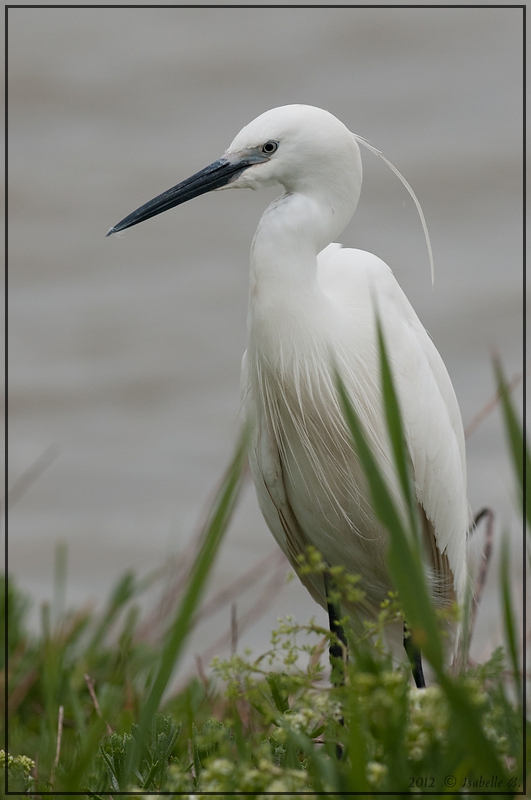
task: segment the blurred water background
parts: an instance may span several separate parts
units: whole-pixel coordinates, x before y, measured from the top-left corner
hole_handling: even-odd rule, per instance
[[[59,540],[68,546],[67,606],[101,601],[124,569],[142,574],[178,558],[193,539],[233,447],[238,427],[240,358],[245,348],[248,252],[259,217],[276,191],[209,194],[109,240],[104,238],[109,227],[144,202],[219,157],[242,126],[269,108],[298,101],[326,108],[379,148],[408,178],[423,205],[434,249],[436,278],[432,292],[425,241],[415,209],[404,188],[380,160],[363,151],[365,175],[360,207],[340,241],[374,252],[388,262],[442,354],[454,383],[466,427],[495,390],[489,354],[496,348],[509,376],[522,369],[522,252],[521,176],[522,12],[516,8],[31,8],[9,10],[9,481],[13,491],[9,531],[9,570],[35,600],[32,619],[37,626],[39,602],[52,596],[54,548]],[[468,439],[469,498],[473,511],[490,504],[497,512],[496,537],[510,530],[515,547],[515,590],[521,599],[521,526],[499,413],[494,411]],[[288,568],[272,556],[254,575],[251,587],[236,598],[239,620],[256,604],[256,624],[240,634],[239,643],[260,652],[278,615],[293,612],[302,623],[313,614],[324,623],[325,617],[297,581],[283,582]],[[249,484],[221,553],[211,585],[211,596],[276,550]],[[474,654],[484,656],[497,639],[496,576],[492,573],[476,636]],[[200,627],[191,644],[185,669],[229,627],[230,608],[225,604]]]

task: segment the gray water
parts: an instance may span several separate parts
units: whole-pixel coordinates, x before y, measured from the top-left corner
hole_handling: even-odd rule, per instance
[[[489,354],[496,348],[509,375],[522,368],[521,151],[521,10],[505,9],[148,9],[12,8],[9,13],[10,244],[9,248],[10,480],[16,490],[9,522],[10,570],[35,600],[33,619],[37,621],[38,603],[52,595],[54,545],[63,540],[68,546],[67,604],[99,603],[125,568],[144,574],[180,552],[194,535],[230,455],[238,427],[240,357],[245,348],[248,250],[258,219],[276,191],[209,194],[116,237],[104,239],[107,229],[142,203],[219,157],[241,127],[266,109],[295,101],[324,107],[376,146],[408,177],[423,205],[434,249],[436,281],[432,292],[425,241],[413,203],[395,176],[373,155],[363,152],[365,180],[359,209],[340,241],[375,252],[390,264],[448,365],[466,426],[495,390]],[[497,509],[496,534],[509,529],[518,543],[520,525],[499,415],[495,411],[468,440],[469,499],[473,510],[487,504]],[[211,591],[227,585],[275,548],[249,486],[217,563]],[[260,650],[277,616],[293,611],[300,621],[325,618],[296,580],[283,587],[284,565],[263,616],[239,641]],[[485,654],[494,641],[497,618],[494,575],[476,637],[476,653]],[[195,636],[190,652],[203,652],[230,622],[227,605]],[[269,573],[236,601],[240,618],[250,608]],[[27,472],[45,453],[54,455],[35,481]]]

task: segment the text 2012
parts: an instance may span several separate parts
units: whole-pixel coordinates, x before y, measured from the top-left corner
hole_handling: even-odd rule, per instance
[[[409,788],[435,788],[435,781],[434,777],[416,777],[418,778],[411,777],[409,780]]]

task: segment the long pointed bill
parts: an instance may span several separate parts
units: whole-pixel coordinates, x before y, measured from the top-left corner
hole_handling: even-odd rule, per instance
[[[220,158],[192,176],[149,201],[134,211],[110,229],[106,236],[113,234],[135,225],[200,195],[222,187],[238,177],[246,169],[259,161],[251,156],[247,158],[240,158],[233,161],[228,158]]]

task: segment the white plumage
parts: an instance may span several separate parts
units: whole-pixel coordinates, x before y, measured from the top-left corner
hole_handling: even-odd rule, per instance
[[[388,266],[373,254],[330,244],[354,214],[361,188],[362,172],[357,140],[336,118],[322,110],[304,106],[289,106],[269,111],[242,130],[227,153],[244,152],[268,140],[278,141],[278,149],[267,164],[248,169],[231,185],[258,188],[278,181],[286,192],[267,209],[260,222],[252,245],[248,326],[249,342],[242,369],[242,391],[253,432],[250,463],[261,510],[273,535],[294,566],[307,544],[313,544],[331,565],[340,564],[361,575],[366,601],[361,609],[349,609],[355,626],[360,630],[358,611],[373,618],[391,586],[385,563],[387,535],[373,513],[365,481],[344,422],[335,386],[334,363],[338,367],[381,466],[400,503],[381,404],[374,303],[376,299],[386,338],[402,413],[429,562],[428,567],[435,599],[445,604],[454,598],[462,602],[466,578],[466,534],[468,523],[464,437],[458,403],[443,361]],[[316,601],[326,608],[326,599],[321,579],[309,577],[303,580]]]
[[[252,425],[250,463],[261,510],[274,537],[294,566],[307,545],[314,545],[331,565],[342,564],[348,571],[359,574],[366,597],[361,606],[348,608],[354,627],[360,630],[362,618],[376,616],[380,603],[392,588],[385,561],[387,535],[372,509],[368,489],[343,418],[335,384],[334,369],[337,365],[374,451],[397,500],[401,502],[382,411],[375,315],[376,302],[384,331],[401,408],[426,551],[426,568],[437,603],[462,602],[466,583],[466,539],[468,523],[464,437],[460,413],[450,378],[439,354],[387,265],[373,254],[332,243],[355,214],[363,176],[357,137],[329,112],[305,105],[291,105],[268,111],[243,128],[221,159],[138,209],[109,231],[119,231],[211,189],[263,187],[279,183],[285,190],[261,218],[251,249],[247,351],[243,359],[242,390],[246,414]],[[303,581],[316,601],[327,607],[323,579],[308,575]]]

